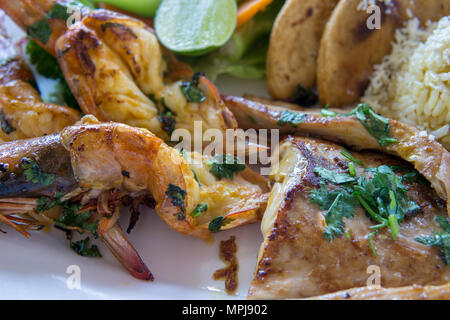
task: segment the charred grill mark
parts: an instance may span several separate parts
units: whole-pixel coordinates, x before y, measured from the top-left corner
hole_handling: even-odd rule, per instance
[[[138,40],[138,36],[128,27],[122,24],[118,23],[111,22],[107,22],[107,23],[101,25],[101,29],[104,34],[107,30],[109,30],[117,36],[117,38],[123,41],[128,41],[132,39],[133,38]]]
[[[320,180],[318,176],[314,173],[314,169],[318,166],[329,167],[329,162],[325,159],[313,156],[311,152],[305,144],[297,139],[291,138],[292,143],[300,150],[305,158],[307,165],[306,172],[304,176],[302,181],[305,186],[314,187],[320,187]]]
[[[73,46],[78,57],[81,62],[84,73],[88,76],[93,77],[96,71],[96,65],[92,60],[89,51],[90,49],[94,49],[100,46],[100,41],[96,37],[94,33],[85,29],[80,29],[74,33],[72,41],[73,42]]]

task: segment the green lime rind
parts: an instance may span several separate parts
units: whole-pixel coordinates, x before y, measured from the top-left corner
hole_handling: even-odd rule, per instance
[[[163,0],[157,11],[155,19],[155,30],[159,39],[164,46],[176,53],[188,55],[201,55],[220,47],[226,43],[232,35],[236,27],[237,15],[237,6],[235,0]]]

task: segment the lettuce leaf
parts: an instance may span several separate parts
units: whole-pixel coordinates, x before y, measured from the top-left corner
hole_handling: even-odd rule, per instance
[[[190,64],[196,72],[204,72],[208,78],[214,81],[219,75],[226,74],[243,79],[257,79],[264,78],[266,73],[266,59],[269,43],[271,31],[275,20],[284,3],[284,0],[276,0],[263,11],[259,13],[248,22],[236,30],[234,34],[231,38],[225,45],[213,52],[206,55],[194,57],[179,56],[180,59]]]

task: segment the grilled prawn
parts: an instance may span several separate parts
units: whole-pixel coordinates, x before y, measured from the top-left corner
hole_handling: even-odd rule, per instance
[[[0,28],[0,117],[1,123],[0,138],[0,142],[10,141],[46,135],[60,131],[65,127],[73,124],[80,119],[80,114],[75,110],[67,107],[44,103],[41,99],[39,93],[32,84],[35,83],[33,75],[21,56],[15,46],[5,33],[3,28]]]
[[[74,126],[65,128],[61,133],[37,138],[0,144],[0,221],[28,237],[28,229],[34,230],[45,224],[55,225],[64,229],[82,232],[89,231],[101,238],[130,273],[140,279],[153,279],[152,275],[128,240],[117,223],[122,205],[133,203],[132,208],[137,208],[140,203],[149,203],[153,199],[157,213],[170,227],[181,233],[204,239],[211,237],[211,233],[258,220],[268,198],[266,182],[243,165],[238,166],[224,177],[212,174],[211,166],[221,164],[194,153],[183,156],[147,130],[116,123],[101,123],[92,116],[87,116]],[[196,158],[201,161],[193,161],[191,166],[186,162],[185,157]]]
[[[168,140],[175,129],[185,129],[193,133],[195,120],[201,121],[203,129],[237,129],[237,124],[231,112],[227,109],[214,85],[201,75],[194,75],[189,67],[179,62],[166,50],[160,45],[152,29],[143,22],[125,15],[102,9],[90,12],[84,8],[80,11],[81,21],[67,28],[66,21],[69,17],[68,11],[72,2],[48,0],[14,1],[0,0],[0,7],[35,40],[58,59],[64,75],[82,110],[87,114],[92,114],[102,121],[110,120],[148,129],[162,139]]]

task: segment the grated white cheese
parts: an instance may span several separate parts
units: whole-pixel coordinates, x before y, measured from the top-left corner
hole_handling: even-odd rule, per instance
[[[383,62],[375,67],[375,71],[371,78],[369,86],[362,100],[368,103],[380,114],[416,126],[434,136],[448,149],[450,148],[450,17],[444,17],[437,23],[428,23],[424,29],[420,28],[420,24],[417,18],[408,21],[404,28],[397,30],[391,55],[384,58]]]

